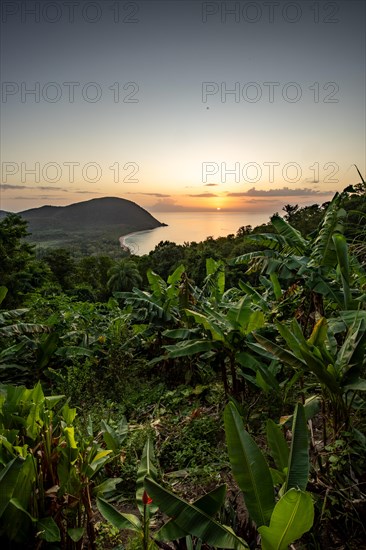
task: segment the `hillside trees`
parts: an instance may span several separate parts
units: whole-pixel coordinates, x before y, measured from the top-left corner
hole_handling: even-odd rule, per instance
[[[0,283],[9,289],[4,302],[4,306],[15,307],[21,303],[23,294],[35,288],[44,282],[49,276],[49,270],[40,262],[36,261],[34,253],[34,247],[23,240],[27,235],[27,223],[19,216],[15,214],[8,214],[5,218],[0,221]]]
[[[127,292],[140,285],[142,281],[142,278],[138,270],[136,263],[132,260],[121,260],[113,265],[109,270],[107,274],[109,278],[107,281],[107,288],[111,291]]]
[[[76,264],[69,249],[60,248],[58,249],[51,249],[47,251],[43,257],[44,262],[48,265],[51,270],[53,276],[53,280],[58,283],[63,290],[67,290],[73,287],[76,271]]]

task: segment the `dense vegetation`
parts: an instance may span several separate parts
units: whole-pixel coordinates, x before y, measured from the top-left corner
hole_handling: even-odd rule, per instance
[[[366,536],[366,425],[365,420],[366,258],[366,186],[363,182],[336,195],[330,203],[303,208],[286,204],[283,218],[276,213],[265,227],[241,227],[235,235],[182,246],[162,241],[151,254],[136,258],[121,250],[118,257],[108,255],[74,256],[69,249],[48,249],[39,254],[26,241],[27,223],[13,213],[0,221],[0,510],[0,539],[3,548],[164,548],[251,548],[276,549],[361,548]]]

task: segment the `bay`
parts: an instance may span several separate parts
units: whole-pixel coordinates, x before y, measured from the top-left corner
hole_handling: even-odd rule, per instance
[[[214,238],[225,237],[229,234],[235,234],[240,227],[250,225],[253,227],[268,222],[271,214],[267,212],[235,212],[216,211],[212,212],[153,212],[154,217],[163,223],[167,223],[167,227],[159,227],[153,230],[136,232],[120,238],[121,245],[127,246],[132,253],[140,256],[148,253],[154,249],[156,245],[163,241],[169,241],[178,244],[183,244],[189,242],[201,242],[210,236]]]

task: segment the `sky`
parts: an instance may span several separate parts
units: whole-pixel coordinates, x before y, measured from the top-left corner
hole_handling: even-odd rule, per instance
[[[319,1],[180,1],[66,0],[40,1],[25,0],[1,2],[1,171],[0,210],[19,211],[47,204],[63,205],[104,196],[116,196],[134,201],[152,212],[211,210],[261,212],[277,211],[285,204],[311,204],[329,201],[333,193],[359,180],[354,164],[366,175],[365,67],[366,4],[363,0]]]

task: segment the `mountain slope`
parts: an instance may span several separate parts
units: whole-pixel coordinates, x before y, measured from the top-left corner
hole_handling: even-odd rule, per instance
[[[44,206],[23,211],[18,214],[28,222],[28,230],[30,234],[28,240],[41,248],[71,247],[76,255],[85,255],[105,253],[115,255],[121,254],[119,237],[135,231],[149,230],[165,225],[157,220],[148,212],[134,202],[124,199],[113,197],[104,197],[64,206]]]
[[[46,229],[57,229],[66,231],[75,230],[86,230],[94,228],[106,228],[112,226],[118,226],[121,230],[125,232],[152,229],[163,225],[144,209],[131,201],[119,198],[111,197],[103,197],[69,205],[64,207],[52,206],[45,206],[20,212],[19,214],[29,222],[29,230],[31,233]]]

